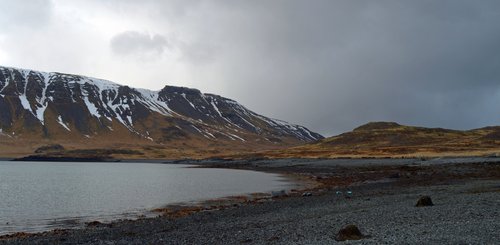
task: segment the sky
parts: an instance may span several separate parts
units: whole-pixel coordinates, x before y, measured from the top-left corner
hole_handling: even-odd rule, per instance
[[[154,1],[146,0],[0,0],[0,65],[30,69],[78,74],[106,79],[128,86],[158,90],[167,85],[191,87],[233,99],[257,113],[305,126],[326,136],[339,134],[371,121],[395,121],[403,124],[458,129],[468,129],[500,124],[500,2],[484,0],[377,0],[324,0],[297,1],[293,0],[216,1],[189,0]]]

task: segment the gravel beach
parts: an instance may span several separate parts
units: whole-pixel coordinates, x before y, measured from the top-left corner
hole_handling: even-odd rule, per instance
[[[17,234],[1,237],[0,244],[337,244],[499,244],[500,237],[500,163],[492,160],[470,159],[466,161],[441,161],[429,164],[415,160],[397,164],[369,164],[369,160],[363,164],[337,164],[333,161],[313,164],[305,160],[289,160],[287,165],[281,160],[263,160],[239,162],[197,162],[206,167],[231,167],[283,173],[314,181],[315,187],[290,193],[288,197],[268,197],[225,206],[215,210],[201,211],[175,217],[167,215],[133,221],[119,221],[108,224],[95,224],[84,229],[55,231],[36,234]],[[355,224],[366,237],[362,240],[339,242],[335,240],[336,233],[347,224]],[[430,196],[434,205],[426,207],[414,207],[422,195]]]

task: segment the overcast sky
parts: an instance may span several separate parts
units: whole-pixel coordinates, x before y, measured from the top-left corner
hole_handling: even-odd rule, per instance
[[[500,1],[472,0],[352,1],[317,0],[191,1],[182,0],[166,1],[140,0],[0,0],[0,65],[81,74],[110,80],[129,86],[158,90],[166,85],[187,86],[234,99],[258,113],[306,126],[312,130],[328,136],[346,131],[369,121],[394,121],[412,125],[466,129],[500,124]]]

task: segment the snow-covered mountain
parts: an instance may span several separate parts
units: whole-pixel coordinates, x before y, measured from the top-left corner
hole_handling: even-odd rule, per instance
[[[266,117],[251,111],[235,101],[217,95],[201,93],[199,90],[181,87],[167,86],[159,91],[132,88],[105,80],[69,74],[41,72],[23,69],[0,67],[0,137],[17,139],[38,137],[55,141],[59,140],[93,138],[121,142],[132,139],[145,140],[162,144],[174,141],[188,142],[195,139],[199,142],[228,142],[290,145],[322,139],[322,136],[309,130],[305,127]]]

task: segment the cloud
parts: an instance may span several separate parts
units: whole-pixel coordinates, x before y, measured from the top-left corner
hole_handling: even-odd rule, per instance
[[[203,91],[218,94],[235,99],[258,113],[307,126],[326,135],[337,134],[369,121],[386,120],[415,125],[464,129],[500,124],[500,48],[500,2],[491,0],[476,1],[460,0],[432,0],[410,1],[388,0],[374,1],[328,0],[302,1],[298,0],[254,1],[141,1],[95,0],[51,1],[36,7],[26,6],[25,1],[0,1],[3,5],[14,10],[0,16],[0,24],[10,26],[0,30],[0,43],[4,54],[13,65],[29,68],[79,73],[100,77],[133,86],[158,89],[167,84],[195,87]]]
[[[155,57],[160,56],[169,45],[165,37],[161,35],[156,34],[152,35],[146,33],[142,33],[135,31],[126,31],[113,36],[110,42],[111,48],[114,54],[124,56],[129,56],[131,55],[143,57]]]
[[[15,1],[9,0],[0,0],[0,5],[3,10],[0,16],[0,24],[2,27],[3,31],[12,31],[27,28],[31,29],[43,27],[45,25],[50,21],[53,11],[53,6],[52,1],[48,0]]]
[[[223,48],[214,64],[198,74],[197,80],[219,74],[220,84],[231,84],[224,91],[258,112],[306,125],[327,135],[335,134],[351,129],[360,124],[375,120],[391,120],[409,124],[464,129],[499,123],[499,117],[490,113],[496,109],[496,104],[485,103],[499,100],[495,92],[500,90],[500,55],[496,51],[500,42],[500,26],[493,24],[500,21],[500,4],[494,2],[442,1],[425,1],[411,2],[389,1],[374,2],[364,1],[316,1],[312,4],[289,0],[286,5],[279,2],[265,3],[241,3],[229,6],[212,6],[213,15],[207,14],[197,28],[204,30],[216,25],[218,29],[204,36],[204,42],[217,43]],[[203,85],[209,90],[211,85]]]

